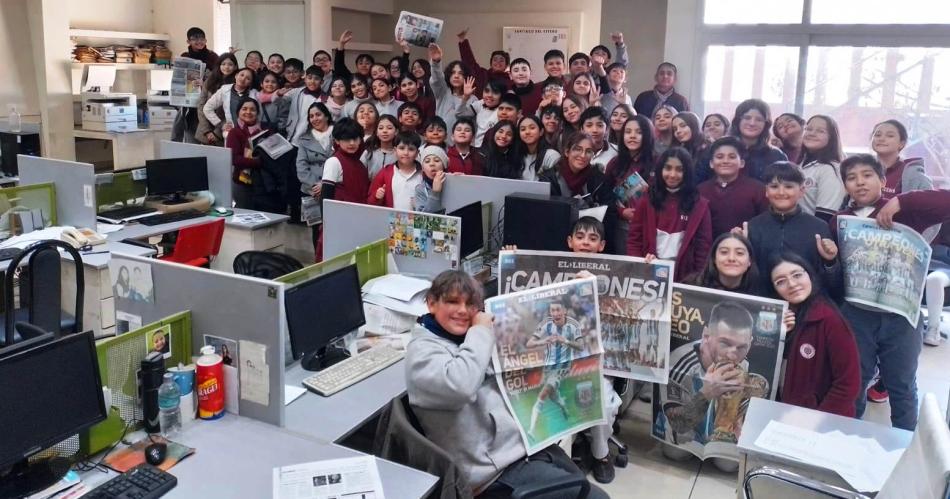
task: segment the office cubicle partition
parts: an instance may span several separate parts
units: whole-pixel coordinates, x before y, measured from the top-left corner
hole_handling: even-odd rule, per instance
[[[388,271],[388,262],[390,258],[387,243],[388,239],[381,240],[362,246],[350,251],[277,278],[274,280],[290,285],[297,285],[324,274],[351,264],[356,264],[358,269],[360,284],[364,284],[371,279],[385,275]]]
[[[56,208],[57,224],[79,227],[96,228],[95,172],[92,164],[67,161],[23,155],[18,155],[20,186],[44,183],[54,183],[57,199]]]
[[[160,142],[158,159],[167,159],[187,157],[207,157],[209,188],[215,199],[214,206],[231,208],[232,199],[231,186],[232,179],[231,174],[231,153],[229,148],[174,142],[165,140]]]
[[[283,426],[284,349],[285,327],[283,300],[283,284],[277,282],[129,255],[114,253],[113,260],[141,269],[140,283],[145,287],[150,280],[152,301],[138,300],[130,294],[125,297],[116,292],[116,311],[139,318],[144,323],[150,323],[172,314],[186,310],[191,310],[192,338],[192,349],[195,353],[204,345],[205,335],[212,335],[238,344],[235,366],[239,367],[241,383],[239,406],[240,415]]]

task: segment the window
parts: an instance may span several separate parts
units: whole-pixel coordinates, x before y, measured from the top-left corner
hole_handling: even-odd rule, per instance
[[[901,0],[898,4],[893,0],[812,0],[811,22],[818,24],[943,24],[950,23],[950,2],[943,0]]]
[[[705,24],[775,24],[798,23],[802,21],[803,0],[706,0],[704,19]]]
[[[938,184],[950,189],[950,0],[905,0],[899,4],[886,0],[706,0],[697,36],[703,71],[692,77],[691,97],[703,114],[718,112],[731,117],[737,104],[748,98],[759,98],[770,104],[773,116],[786,112],[796,112],[806,118],[818,114],[831,115],[838,123],[846,151],[869,150],[869,139],[874,123],[894,118],[906,124],[910,136],[903,155],[923,157],[928,171]]]

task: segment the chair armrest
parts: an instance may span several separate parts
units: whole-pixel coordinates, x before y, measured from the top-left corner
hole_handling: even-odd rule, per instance
[[[584,499],[588,496],[590,489],[590,484],[585,476],[567,476],[550,481],[544,485],[530,486],[522,486],[512,491],[511,499],[527,499],[540,496],[551,492],[564,490],[579,487],[579,492],[576,499]]]
[[[754,499],[752,492],[752,481],[756,479],[777,481],[829,497],[843,499],[870,499],[868,496],[824,483],[786,470],[767,466],[761,466],[750,471],[743,477],[742,489],[743,499]]]

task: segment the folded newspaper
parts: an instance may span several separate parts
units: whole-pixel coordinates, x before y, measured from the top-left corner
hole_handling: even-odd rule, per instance
[[[199,99],[204,79],[204,73],[206,68],[205,63],[199,60],[182,57],[173,59],[172,68],[172,79],[170,93],[170,104],[173,106],[188,107],[195,108]]]
[[[293,149],[293,146],[281,135],[268,130],[264,130],[250,138],[251,142],[253,148],[258,148],[264,151],[270,158],[275,160]]]
[[[327,460],[281,467],[273,469],[273,499],[325,499],[348,498],[385,499],[375,457],[371,456]]]
[[[421,47],[428,47],[429,44],[434,43],[439,40],[443,26],[443,20],[425,16],[405,11],[401,11],[400,15],[395,28],[395,33],[396,39],[403,39],[410,44]]]
[[[565,437],[589,427],[605,423],[605,399],[602,378],[602,361],[603,351],[600,333],[598,298],[595,277],[573,280],[504,295],[486,300],[486,310],[494,315],[495,350],[493,354],[494,372],[505,402],[518,425],[525,447],[530,455]]]

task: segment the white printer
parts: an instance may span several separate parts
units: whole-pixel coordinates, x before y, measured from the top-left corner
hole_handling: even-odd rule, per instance
[[[85,69],[81,93],[81,108],[82,128],[88,130],[110,132],[123,132],[134,131],[138,129],[136,96],[132,93],[119,93],[111,92],[111,87],[114,82],[116,69],[115,65],[87,65]]]

